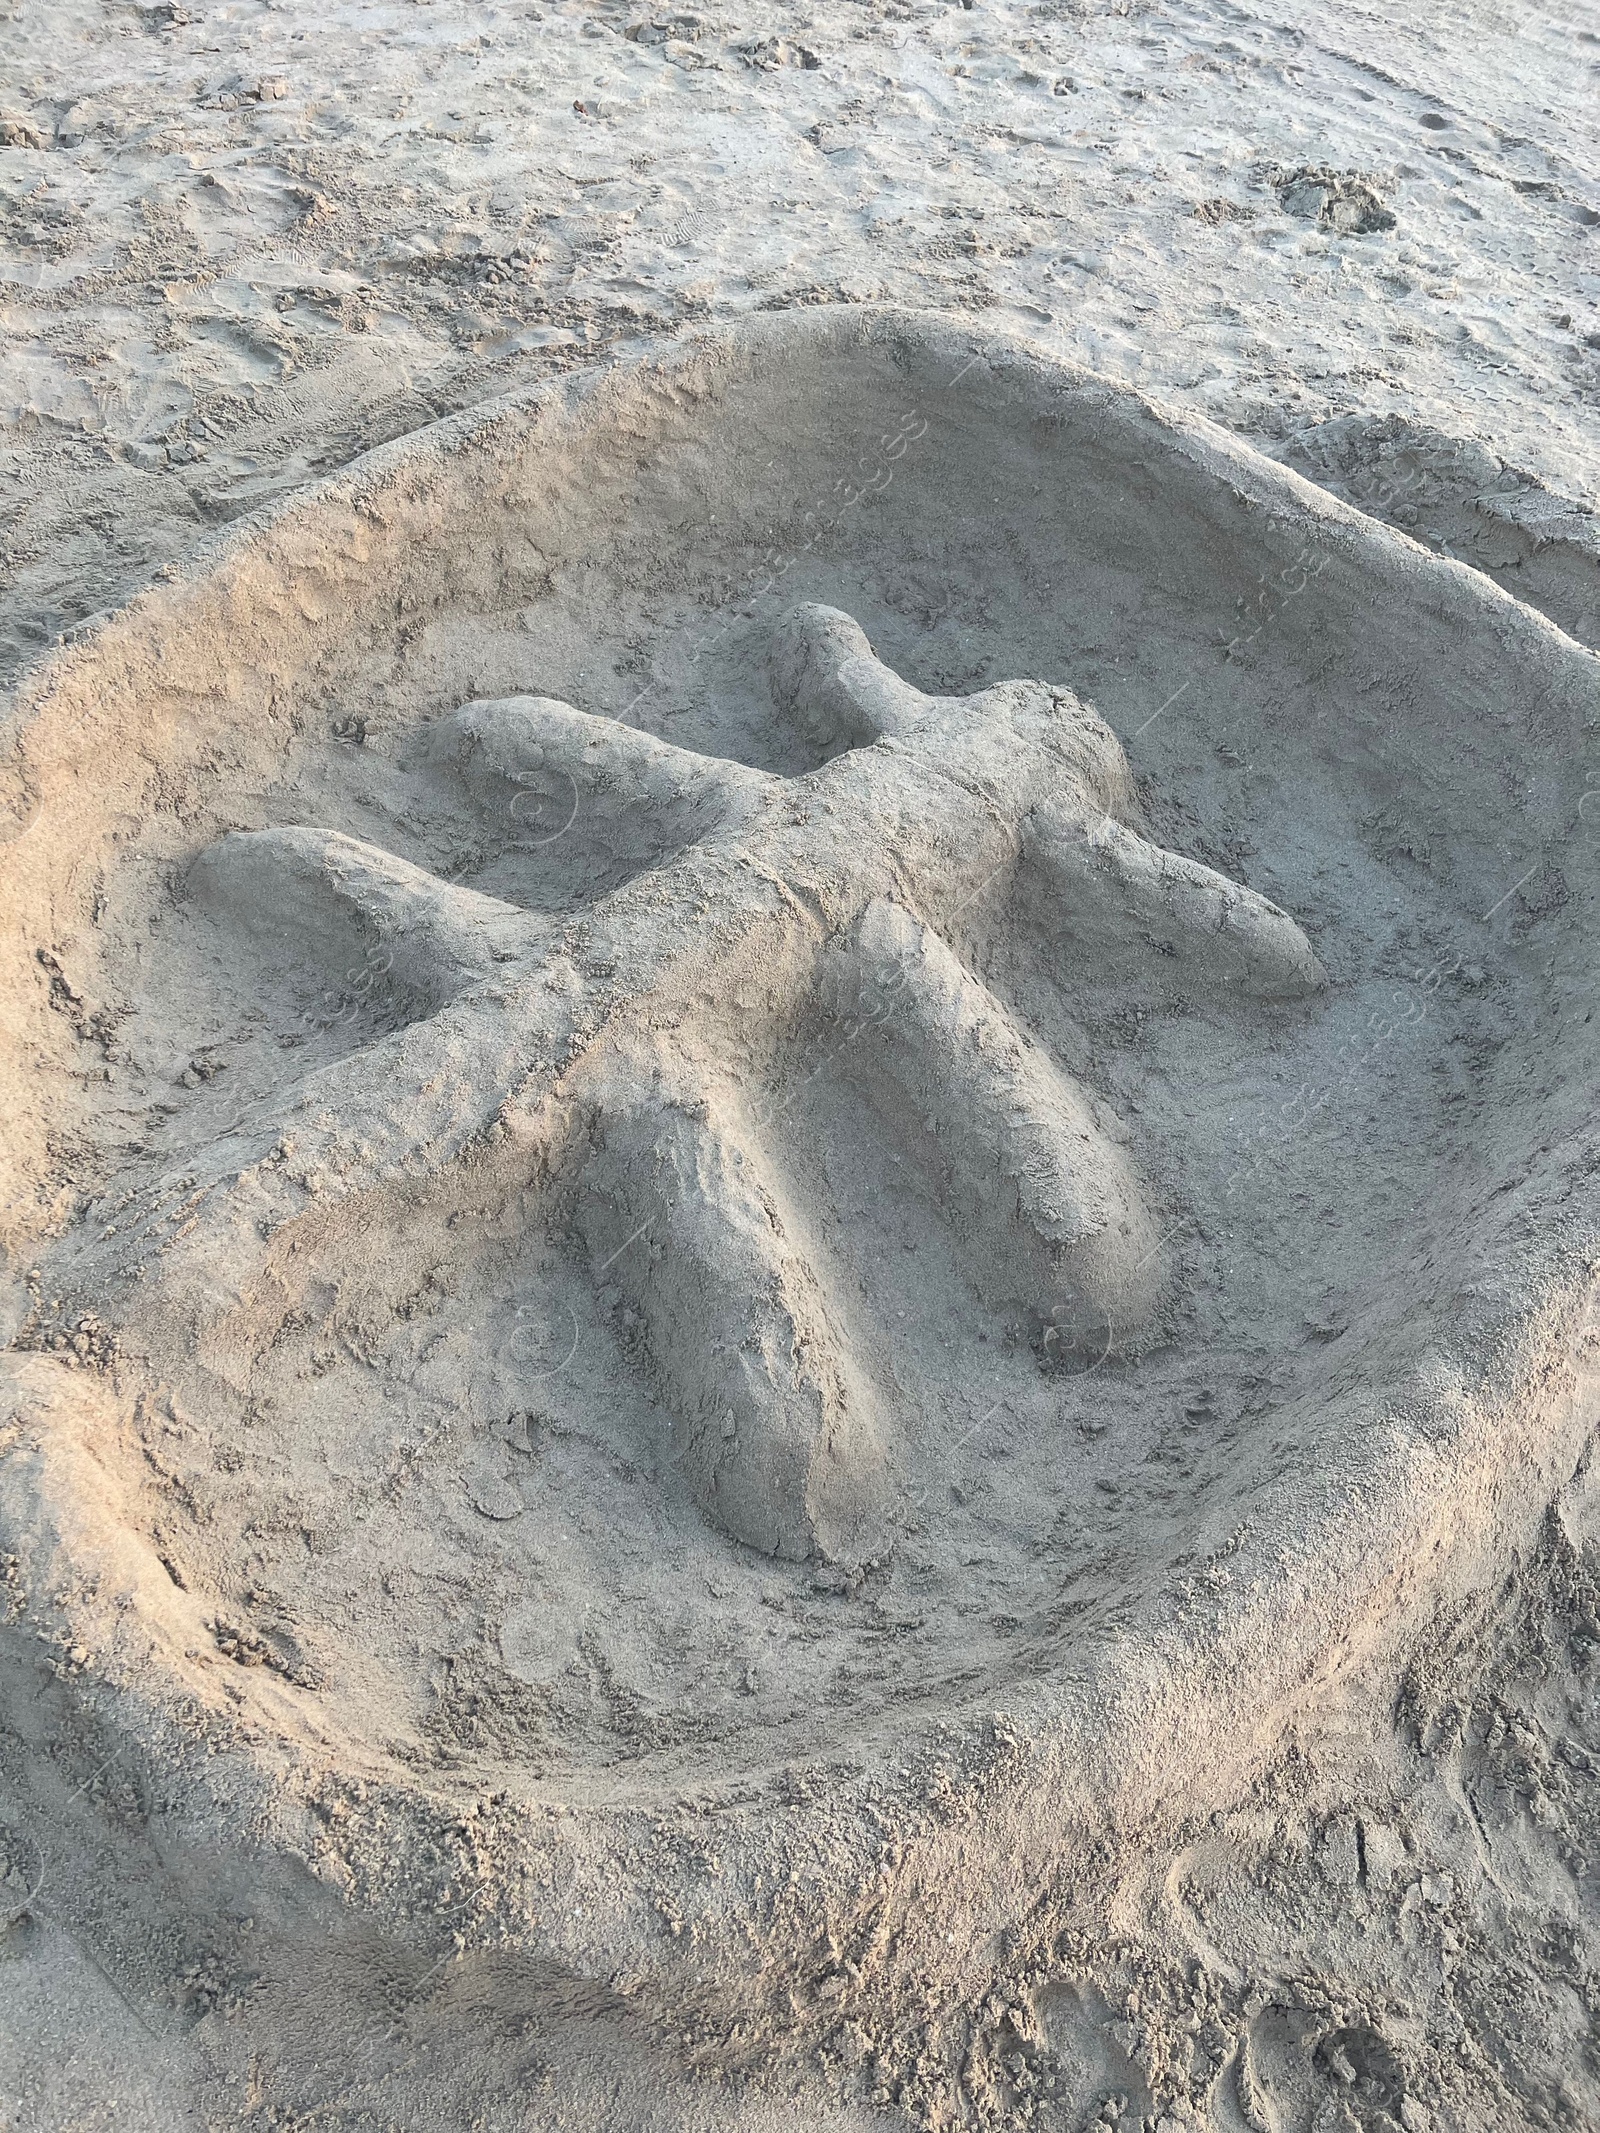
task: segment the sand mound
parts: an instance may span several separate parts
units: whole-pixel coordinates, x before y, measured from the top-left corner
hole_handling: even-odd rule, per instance
[[[494,1947],[535,1998],[574,1978],[747,2051],[961,1993],[1050,1938],[1064,1885],[1113,1876],[1128,1832],[1233,1796],[1288,1723],[1350,1669],[1389,1666],[1430,1609],[1486,1590],[1532,1538],[1578,1457],[1594,1241],[1593,1146],[1583,1094],[1596,799],[1583,771],[1600,665],[1540,616],[1222,437],[1014,348],[893,313],[850,312],[716,332],[421,433],[216,546],[24,682],[4,778],[11,1452],[0,1474],[18,1598],[120,1756],[161,1770],[165,1812],[261,1875],[306,1872],[404,1948]],[[1388,2044],[1351,2046],[1387,2096]]]

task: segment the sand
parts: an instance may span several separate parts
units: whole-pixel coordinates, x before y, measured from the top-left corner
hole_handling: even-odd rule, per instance
[[[12,128],[33,347],[12,341],[17,468],[37,468],[7,610],[16,670],[5,787],[6,1706],[0,2072],[16,2125],[1405,2127],[1590,2123],[1595,1789],[1593,926],[1597,569],[1584,486],[1583,200],[1550,82],[1588,48],[1553,25],[1496,74],[1493,23],[1411,38],[1349,22],[1361,59],[1254,21],[899,10],[855,25],[461,15],[440,6],[298,18],[290,9],[63,17]],[[106,213],[45,214],[63,160]],[[1083,303],[1044,302],[1070,227]],[[1381,332],[1384,364],[1329,363]]]

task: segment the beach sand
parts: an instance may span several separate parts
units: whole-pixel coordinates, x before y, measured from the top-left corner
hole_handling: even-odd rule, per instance
[[[3,124],[8,750],[0,796],[5,1124],[0,2122],[23,2127],[1094,2127],[1304,2133],[1593,2124],[1599,1752],[1593,973],[1600,556],[1595,530],[1598,194],[1582,159],[1600,35],[1571,20],[1046,6],[647,14],[446,6],[152,6],[12,8]]]

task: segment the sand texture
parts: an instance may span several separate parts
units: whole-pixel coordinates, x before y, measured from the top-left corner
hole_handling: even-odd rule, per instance
[[[1244,370],[1172,390],[1200,347],[1168,322],[1133,361],[1037,331],[1017,265],[1003,304],[907,284],[929,257],[858,226],[881,282],[802,289],[764,199],[744,206],[786,274],[708,322],[605,311],[578,269],[533,323],[474,283],[504,342],[432,354],[439,396],[392,420],[396,321],[369,320],[393,436],[311,480],[361,390],[359,351],[321,358],[300,460],[283,448],[294,353],[219,454],[210,530],[166,515],[198,463],[85,418],[100,455],[46,433],[39,377],[12,439],[53,475],[21,509],[0,820],[3,1378],[0,2107],[19,2126],[955,2127],[1317,2133],[1594,2124],[1600,1526],[1591,1461],[1599,1339],[1594,997],[1600,574],[1560,413],[1524,371],[1493,451],[1449,419],[1453,353],[1402,399],[1243,421]],[[823,99],[804,139],[835,175],[913,122],[840,111],[839,71],[881,64],[910,9],[834,49],[807,25],[548,21],[549,96],[574,159],[694,112],[727,147],[780,95]],[[1259,181],[1310,257],[1382,278],[1424,202],[1376,161],[1305,149]],[[315,33],[288,8],[217,12],[255,40],[206,125],[307,124],[275,44]],[[395,68],[458,16],[443,6],[341,13]],[[1026,33],[1127,55],[1170,23],[1033,12]],[[928,25],[974,78],[1025,24],[953,9]],[[53,156],[95,138],[88,100],[44,142],[36,96],[0,156]],[[95,517],[136,482],[142,562],[113,559]],[[195,24],[148,7],[128,19],[165,71]],[[1587,230],[1573,183],[1529,179],[1531,210]],[[1258,209],[1189,215],[1181,246],[1239,238]],[[514,149],[489,98],[482,117],[502,221]],[[1087,91],[1004,77],[984,108],[1067,100]],[[114,296],[76,270],[53,285],[62,321]],[[573,252],[609,228],[581,171]],[[265,482],[241,469],[252,419],[274,440]],[[919,96],[905,29],[891,98]]]

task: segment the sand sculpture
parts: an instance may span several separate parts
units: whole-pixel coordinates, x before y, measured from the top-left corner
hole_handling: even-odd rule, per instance
[[[1084,1096],[951,951],[937,927],[1001,876],[1031,867],[1054,916],[1061,956],[1168,959],[1173,989],[1295,998],[1323,980],[1301,929],[1264,898],[1138,835],[1128,765],[1112,732],[1064,690],[1009,682],[964,699],[927,698],[881,665],[850,617],[816,606],[794,609],[773,633],[775,696],[830,760],[807,777],[787,780],[715,760],[539,697],[470,705],[431,727],[422,746],[434,775],[460,780],[484,810],[503,813],[534,787],[571,788],[573,813],[606,810],[628,835],[676,855],[596,913],[589,960],[609,972],[573,996],[542,966],[555,932],[548,919],[437,878],[345,835],[302,826],[231,834],[196,862],[194,893],[291,959],[323,965],[330,998],[348,973],[370,971],[405,1015],[482,1015],[557,1061],[506,1103],[553,1181],[575,1169],[576,1221],[597,1265],[613,1268],[677,1418],[680,1460],[717,1523],[752,1547],[791,1558],[872,1559],[892,1542],[879,1418],[805,1252],[806,1219],[763,1174],[759,1127],[765,1092],[740,1087],[717,1052],[717,1023],[732,1013],[748,1058],[760,1028],[821,1012],[887,1125],[935,1173],[987,1301],[1023,1313],[1046,1352],[1093,1362],[1143,1332],[1165,1286],[1161,1246],[1126,1152],[1101,1128]],[[385,1075],[382,1053],[356,1055],[343,1076]],[[341,1131],[335,1088],[317,1091]]]
[[[605,1980],[618,2005],[760,2054],[865,2022],[881,2061],[1030,1969],[1179,1800],[1235,1798],[1289,1727],[1359,1668],[1378,1678],[1437,1609],[1472,1610],[1577,1484],[1594,1230],[1580,1184],[1594,661],[1538,616],[1223,438],[1010,347],[888,313],[742,327],[409,439],[217,547],[28,678],[6,765],[7,1119],[11,1449],[0,1470],[15,1622],[60,1647],[60,1695],[157,1785],[128,1842],[246,1860],[290,1971],[299,1936],[347,1916],[419,1958],[508,1963],[536,2001],[557,1979]],[[174,1917],[212,1899],[171,1881]]]

